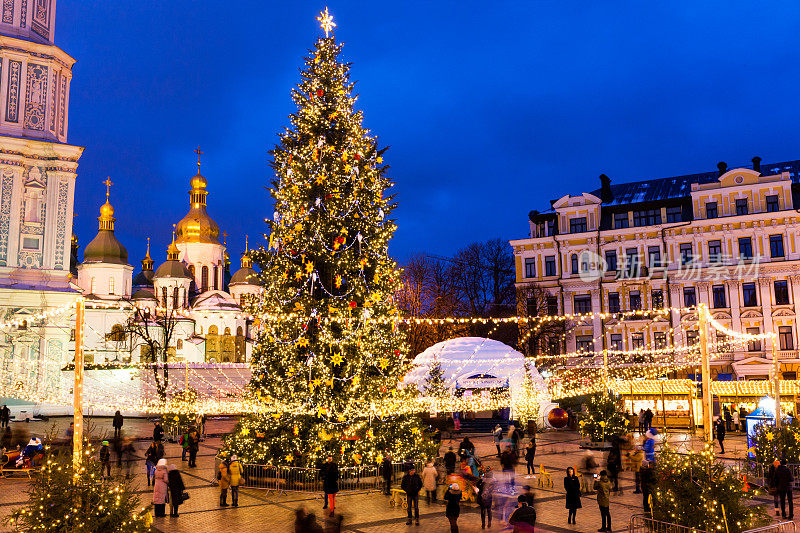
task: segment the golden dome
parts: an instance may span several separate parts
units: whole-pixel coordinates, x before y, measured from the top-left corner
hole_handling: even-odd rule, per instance
[[[101,218],[105,218],[108,219],[113,217],[114,213],[114,209],[112,205],[111,205],[108,200],[101,206],[100,210]]]
[[[207,181],[199,172],[190,179],[190,211],[176,226],[176,243],[204,243],[219,244],[220,230],[218,224],[206,213]]]

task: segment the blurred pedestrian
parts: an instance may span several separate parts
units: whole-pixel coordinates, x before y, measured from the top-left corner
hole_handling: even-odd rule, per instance
[[[0,427],[8,427],[10,418],[10,409],[4,404],[0,410]]]
[[[109,447],[109,443],[107,440],[103,440],[99,452],[99,457],[101,465],[101,474],[104,478],[106,477],[110,478],[111,476],[110,451]]]
[[[435,504],[437,501],[437,486],[438,472],[435,467],[433,462],[429,461],[424,468],[422,472],[422,478],[423,486],[426,491],[426,501],[429,505],[432,500]]]
[[[493,436],[494,445],[496,446],[497,454],[498,459],[501,453],[500,445],[502,440],[503,435],[503,431],[501,425],[497,424],[494,429],[492,434]]]
[[[607,470],[612,486],[611,490],[614,492],[620,491],[619,486],[619,474],[622,468],[622,465],[619,436],[614,435],[611,440],[611,446],[607,458]]]
[[[509,518],[509,525],[514,526],[513,533],[532,533],[535,531],[536,513],[535,509],[527,503],[528,502],[521,494],[518,498],[518,505],[516,509]]]
[[[457,455],[454,453],[452,445],[445,454],[443,459],[446,471],[446,474],[454,474],[456,465],[458,459]]]
[[[566,496],[565,506],[568,511],[568,523],[575,524],[576,514],[577,509],[581,508],[581,495],[580,482],[573,467],[568,467],[564,481],[564,485]]]
[[[452,483],[445,494],[444,499],[446,503],[446,509],[445,514],[450,524],[450,529],[451,533],[459,533],[457,522],[460,514],[460,504],[462,493],[458,484],[456,483]]]
[[[122,463],[122,468],[124,468],[124,474],[126,479],[130,479],[132,475],[132,470],[135,459],[135,447],[131,438],[125,438],[121,449]],[[149,478],[148,483],[149,485]]]
[[[512,494],[515,486],[515,469],[517,462],[517,453],[509,448],[504,450],[501,454],[500,462],[502,467],[506,483],[506,490]]]
[[[157,442],[162,441],[164,436],[164,431],[160,419],[155,422],[153,433],[153,440]]]
[[[491,471],[487,471],[483,478],[479,479],[476,485],[478,491],[476,497],[476,499],[480,509],[482,529],[488,526],[491,529],[492,517],[492,510],[494,487],[494,479]]]
[[[628,453],[630,468],[634,473],[635,479],[635,487],[634,494],[637,494],[641,493],[640,473],[641,466],[644,459],[644,454],[643,450],[637,448]]]
[[[578,470],[579,469],[581,485],[581,492],[584,494],[594,494],[593,486],[592,484],[599,465],[591,450],[586,450],[579,464]]]

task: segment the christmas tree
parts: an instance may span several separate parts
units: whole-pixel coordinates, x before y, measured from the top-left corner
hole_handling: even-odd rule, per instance
[[[254,253],[266,291],[260,303],[261,329],[253,355],[251,388],[259,408],[239,424],[226,440],[222,453],[235,453],[247,461],[310,467],[331,454],[343,465],[377,461],[385,451],[397,457],[421,459],[429,452],[418,417],[410,412],[414,391],[399,386],[409,367],[403,337],[396,327],[397,307],[394,299],[401,273],[388,254],[388,244],[396,226],[390,216],[396,204],[386,192],[392,185],[377,140],[364,128],[362,112],[355,110],[354,83],[349,80],[350,64],[340,61],[341,46],[329,32],[334,25],[326,10],[319,18],[326,36],[318,38],[301,71],[301,80],[291,94],[299,110],[290,116],[291,124],[272,153],[275,176],[270,189],[276,212],[269,224],[269,247]]]
[[[626,434],[628,421],[623,414],[619,412],[616,401],[606,392],[604,392],[590,397],[586,405],[586,410],[585,417],[580,420],[580,427],[583,434],[589,436],[593,442],[609,441],[612,436]]]

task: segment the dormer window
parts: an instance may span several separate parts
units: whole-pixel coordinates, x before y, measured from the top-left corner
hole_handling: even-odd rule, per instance
[[[628,213],[627,212],[623,213],[614,213],[614,229],[624,229],[629,227],[629,220]]]
[[[579,217],[570,219],[570,233],[581,233],[587,231],[587,221],[586,217]]]

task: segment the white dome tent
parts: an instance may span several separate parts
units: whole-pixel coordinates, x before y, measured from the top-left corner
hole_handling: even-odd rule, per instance
[[[538,371],[524,355],[506,344],[492,339],[475,337],[461,337],[438,343],[428,348],[415,357],[412,370],[405,376],[404,383],[408,385],[416,385],[422,392],[431,368],[436,362],[440,365],[445,386],[454,394],[458,390],[507,388],[513,397],[516,390],[522,387],[525,381],[526,362],[531,384],[541,392],[543,396],[547,396],[547,386]]]

